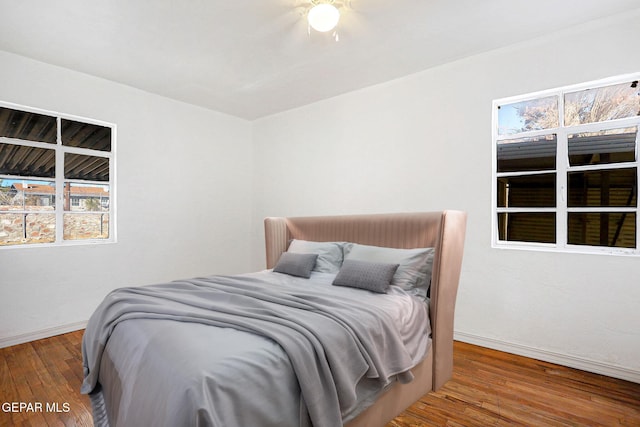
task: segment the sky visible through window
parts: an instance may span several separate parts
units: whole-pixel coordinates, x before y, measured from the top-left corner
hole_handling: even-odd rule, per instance
[[[557,95],[543,98],[528,100],[510,104],[501,105],[498,110],[498,134],[503,135],[516,134],[522,132],[553,128],[559,126],[558,103]]]
[[[521,129],[524,125],[524,118],[519,114],[517,106],[519,104],[511,104],[509,105],[501,106],[498,111],[499,134],[503,135],[504,134],[516,133],[515,129]]]

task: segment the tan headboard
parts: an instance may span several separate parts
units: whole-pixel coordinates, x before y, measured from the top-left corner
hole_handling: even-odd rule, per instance
[[[448,210],[437,212],[305,217],[278,218],[272,217],[265,219],[265,231],[267,268],[273,267],[292,239],[316,241],[344,241],[370,245],[399,248],[413,248],[436,247],[432,276],[430,308],[433,335],[432,339],[434,355],[433,390],[439,389],[452,375],[453,361],[453,327],[455,303],[460,275],[466,227],[466,212]]]

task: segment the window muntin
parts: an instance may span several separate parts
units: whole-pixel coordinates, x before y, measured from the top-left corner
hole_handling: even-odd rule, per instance
[[[494,163],[493,246],[516,248],[628,254],[640,254],[637,244],[638,226],[637,203],[638,173],[638,128],[640,124],[640,90],[637,83],[639,75],[626,77],[494,101]]]
[[[73,241],[96,242],[115,241],[113,222],[114,208],[113,152],[115,131],[114,125],[38,111],[23,111],[17,106],[0,104],[0,247],[14,247],[40,243],[59,244]]]

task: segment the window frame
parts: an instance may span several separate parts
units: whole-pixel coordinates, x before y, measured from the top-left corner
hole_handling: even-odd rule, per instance
[[[640,252],[640,202],[636,202],[636,207],[568,207],[568,173],[573,172],[636,168],[636,200],[638,200],[638,186],[640,182],[639,154],[640,138],[640,115],[631,117],[565,127],[565,97],[567,93],[640,80],[640,73],[634,73],[583,83],[493,100],[492,106],[492,143],[491,240],[492,248],[577,253],[639,256]],[[622,213],[634,213],[636,217],[635,229],[636,247],[632,248],[568,244],[568,214],[573,212]],[[572,166],[569,161],[569,135],[584,132],[597,132],[622,128],[637,127],[635,146],[635,160],[631,162],[610,163]],[[556,169],[545,170],[506,172],[498,172],[498,145],[499,141],[517,138],[528,138],[556,134]],[[543,173],[556,173],[556,207],[534,207],[514,208],[498,206],[498,179],[502,177],[511,177],[540,174]],[[500,135],[498,125],[498,111],[501,106],[551,96],[558,96],[559,127]],[[556,243],[546,243],[500,240],[499,235],[498,213],[532,213],[551,212],[556,214]]]
[[[2,179],[25,181],[52,181],[55,186],[55,210],[51,212],[34,211],[30,213],[50,213],[55,214],[55,238],[54,242],[38,243],[28,243],[0,245],[0,250],[86,245],[112,244],[117,242],[117,190],[116,163],[117,129],[116,124],[104,121],[7,102],[0,100],[0,107],[37,114],[55,117],[56,121],[56,144],[0,136],[0,143],[48,149],[55,151],[55,176],[51,178],[24,176],[5,174],[0,175]],[[95,238],[64,240],[64,215],[78,212],[64,210],[64,190],[65,182],[101,185],[109,185],[109,201],[107,213],[109,217],[109,238]],[[62,140],[62,120],[67,120],[111,128],[111,151],[106,151],[63,145]],[[65,153],[79,154],[109,159],[109,181],[99,181],[65,178]],[[26,213],[22,210],[15,213]]]

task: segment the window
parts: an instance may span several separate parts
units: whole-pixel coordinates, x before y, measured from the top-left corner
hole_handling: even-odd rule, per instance
[[[115,242],[114,203],[115,194],[114,167],[115,125],[87,119],[83,119],[0,102],[0,247],[18,247],[28,245],[51,245],[84,242]]]
[[[640,118],[639,74],[493,101],[493,206],[492,243],[494,247],[624,254],[640,254],[638,246],[638,154]]]

